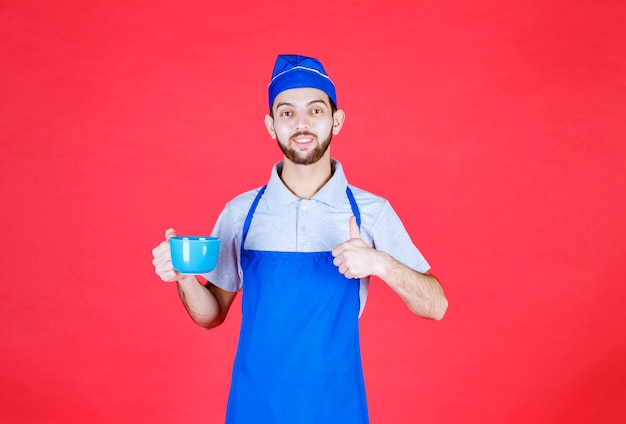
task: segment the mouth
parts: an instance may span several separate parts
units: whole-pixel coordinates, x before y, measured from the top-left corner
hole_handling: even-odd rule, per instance
[[[311,143],[315,141],[315,137],[313,134],[306,132],[300,132],[302,133],[298,133],[291,137],[291,141],[292,141],[298,145],[306,145]]]

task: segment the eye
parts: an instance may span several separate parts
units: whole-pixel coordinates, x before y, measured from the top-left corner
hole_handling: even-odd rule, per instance
[[[319,108],[315,108],[311,110],[312,114],[319,114],[323,113],[323,110]]]
[[[289,117],[293,115],[293,113],[292,111],[284,110],[286,111],[282,111],[280,114],[281,117]]]

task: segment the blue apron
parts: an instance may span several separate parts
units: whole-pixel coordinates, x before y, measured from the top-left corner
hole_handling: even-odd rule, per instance
[[[244,281],[241,331],[234,366],[226,417],[226,424],[365,424],[369,422],[361,363],[358,323],[359,307],[359,280],[345,278],[333,263],[332,252],[285,252],[245,250],[244,244],[255,210],[264,191],[263,187],[252,204],[244,224],[241,243],[241,263]],[[346,192],[357,220],[360,225],[360,213],[349,187]]]

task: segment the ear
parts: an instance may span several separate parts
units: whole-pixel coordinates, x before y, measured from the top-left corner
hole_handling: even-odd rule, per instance
[[[276,133],[274,127],[274,122],[272,117],[268,114],[266,114],[265,117],[265,125],[268,132],[272,139],[276,139]]]
[[[339,109],[338,108],[333,115],[333,130],[332,128],[333,135],[337,135],[340,131],[342,127],[345,120],[345,114],[343,110]]]

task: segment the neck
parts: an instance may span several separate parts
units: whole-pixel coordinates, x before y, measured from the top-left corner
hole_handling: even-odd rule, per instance
[[[299,165],[292,162],[285,158],[281,175],[281,179],[287,188],[293,193],[301,199],[311,199],[326,183],[332,177],[332,172],[329,151],[324,155],[320,160],[313,164],[309,165]]]

